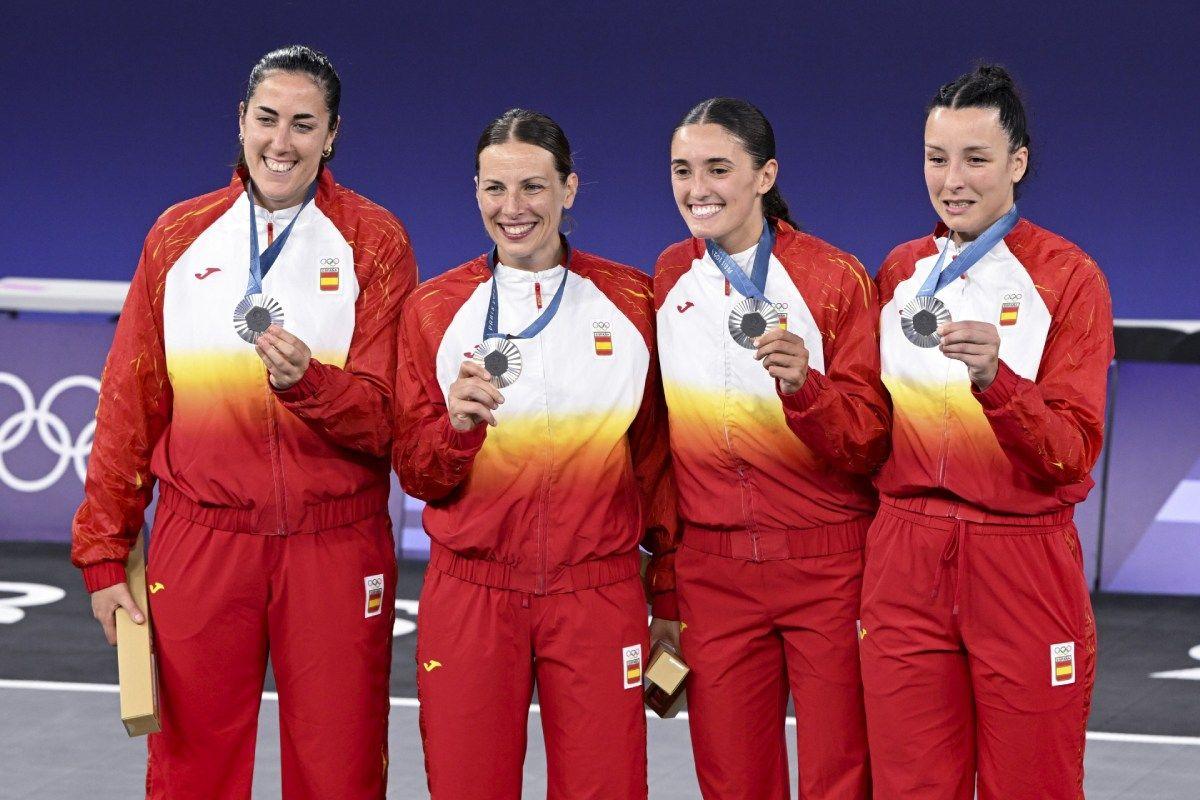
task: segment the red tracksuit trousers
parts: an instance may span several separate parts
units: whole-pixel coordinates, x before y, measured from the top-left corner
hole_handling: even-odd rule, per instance
[[[147,580],[158,662],[162,732],[148,737],[147,797],[157,800],[250,800],[260,698],[269,651],[278,690],[282,765],[282,797],[286,800],[374,800],[386,796],[388,695],[396,570],[391,524],[385,512],[334,529],[289,536],[261,535],[223,530],[222,510],[194,507],[165,490],[157,512],[147,560]]]
[[[866,800],[871,792],[856,633],[863,563],[862,544],[868,520],[789,534],[781,532],[727,532],[688,528],[675,560],[684,658],[692,670],[687,683],[688,710],[695,764],[702,794],[710,800],[786,800],[790,797],[785,721],[789,689],[796,710],[799,796],[802,800]]]
[[[434,543],[421,595],[416,657],[421,729],[429,789],[433,800],[520,800],[528,718],[533,688],[537,686],[547,763],[548,800],[643,800],[647,797],[645,716],[641,675],[648,648],[647,608],[635,554],[565,568],[559,590],[535,595],[531,584],[498,563],[463,558]]]
[[[1095,627],[1082,567],[1080,547],[1070,510],[1040,517],[996,517],[968,507],[932,499],[885,499],[868,535],[863,592],[861,649],[873,773],[878,797],[890,800],[970,800],[977,795],[980,800],[1076,800],[1083,797],[1083,753],[1095,662]]]

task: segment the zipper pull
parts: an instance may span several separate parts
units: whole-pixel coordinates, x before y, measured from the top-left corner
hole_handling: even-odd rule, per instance
[[[729,280],[726,278],[724,282],[724,293],[726,297],[730,296],[731,292],[731,286]]]
[[[273,242],[273,222],[270,220],[268,220],[266,225],[268,248]]]
[[[536,305],[537,309],[541,310],[543,306],[542,299],[542,295],[540,282],[535,282],[534,291],[535,289],[535,297]]]

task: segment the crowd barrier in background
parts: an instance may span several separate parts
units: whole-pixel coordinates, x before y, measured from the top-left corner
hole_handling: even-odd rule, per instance
[[[1105,591],[1200,595],[1200,403],[1200,321],[1118,320],[1116,330],[1117,357],[1109,372],[1110,387],[1104,452],[1093,474],[1097,487],[1075,513],[1090,586]],[[80,501],[92,436],[100,373],[128,284],[121,282],[1,278],[0,283],[0,541],[68,541],[71,518]],[[420,526],[421,502],[402,493],[394,476],[390,506],[400,557],[426,558],[429,544]]]

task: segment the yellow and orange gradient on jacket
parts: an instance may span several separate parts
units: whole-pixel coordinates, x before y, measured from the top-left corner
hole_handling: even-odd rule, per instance
[[[811,355],[806,383],[793,395],[779,395],[775,381],[750,351],[733,340],[728,329],[729,312],[744,298],[728,285],[700,239],[688,239],[667,249],[656,262],[655,281],[660,360],[669,415],[672,452],[684,524],[719,530],[799,530],[842,523],[871,514],[876,503],[869,476],[886,455],[887,410],[878,374],[874,286],[856,258],[781,222],[775,222],[777,234],[764,289],[789,330],[803,339]],[[733,257],[748,270],[755,249]]]
[[[423,524],[434,542],[468,558],[497,562],[540,577],[547,586],[562,567],[634,552],[640,543],[656,555],[650,580],[658,594],[669,593],[674,585],[654,575],[671,576],[670,561],[676,535],[673,494],[667,479],[668,450],[656,362],[649,279],[639,271],[572,250],[569,271],[560,266],[534,273],[497,264],[494,277],[483,256],[424,283],[405,304],[397,385],[403,403],[396,427],[395,465],[406,492],[427,501]],[[523,362],[517,381],[500,390],[506,400],[496,411],[497,427],[481,425],[464,434],[450,427],[445,398],[463,362],[480,346],[493,280],[498,284],[500,333],[520,333],[544,311],[565,278],[566,284],[558,313],[538,336],[514,341]]]
[[[126,301],[102,378],[97,429],[89,464],[84,501],[75,518],[73,556],[91,590],[124,574],[125,555],[140,529],[155,477],[197,505],[243,511],[247,529],[262,533],[302,533],[320,529],[332,503],[386,508],[390,440],[391,384],[395,361],[395,328],[401,302],[417,281],[415,265],[405,230],[389,212],[339,185],[323,169],[314,200],[296,217],[296,208],[272,213],[256,206],[261,246],[296,218],[285,247],[263,281],[263,292],[283,306],[283,327],[309,345],[314,359],[299,383],[285,391],[274,391],[253,345],[238,337],[233,311],[246,292],[249,273],[250,211],[243,174],[235,175],[228,187],[169,208],[150,231]]]
[[[899,497],[929,495],[962,501],[996,514],[1047,514],[1084,500],[1093,483],[1089,473],[1101,448],[1107,370],[1114,354],[1111,302],[1105,279],[1093,260],[1072,243],[1023,219],[960,279],[936,294],[956,321],[974,320],[996,324],[1000,337],[1000,367],[992,384],[983,392],[973,391],[965,363],[945,357],[938,348],[919,348],[908,341],[901,330],[900,311],[914,298],[947,242],[948,230],[940,224],[934,234],[895,247],[877,276],[881,304],[882,376],[892,399],[894,414],[892,453],[876,481],[881,494]]]

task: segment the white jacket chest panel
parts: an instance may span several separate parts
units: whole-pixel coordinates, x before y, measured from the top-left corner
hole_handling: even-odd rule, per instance
[[[355,273],[353,251],[340,232],[315,204],[309,203],[295,223],[285,245],[263,282],[263,292],[283,305],[284,328],[305,342],[316,357],[340,366],[344,363],[355,325],[355,304],[360,290]],[[246,293],[249,276],[249,204],[244,194],[228,211],[201,233],[171,268],[166,279],[164,303],[164,338],[169,361],[172,352],[198,352],[253,353],[253,347],[238,336],[233,323],[234,309]],[[259,241],[265,250],[266,234],[260,224]]]
[[[937,293],[936,297],[946,305],[954,321],[982,321],[997,326],[1001,341],[999,357],[1018,374],[1030,380],[1036,379],[1051,319],[1050,314],[1029,273],[1001,241],[966,273],[964,278],[957,279]],[[900,382],[909,385],[929,385],[968,384],[968,368],[963,362],[945,357],[937,347],[921,348],[909,342],[901,329],[900,312],[914,298],[937,261],[935,254],[919,260],[912,276],[896,286],[893,297],[881,311],[881,346],[882,370],[885,381]],[[1001,310],[1006,309],[1006,319],[1012,324],[1001,324]],[[936,240],[939,252],[946,244],[945,238]]]
[[[544,329],[531,339],[513,340],[522,357],[523,366],[517,381],[501,390],[505,400],[495,413],[502,432],[504,418],[545,418],[549,427],[558,419],[572,416],[605,418],[605,429],[625,431],[641,405],[650,357],[644,338],[631,321],[591,282],[574,273],[565,273],[567,282],[558,312]],[[447,329],[435,357],[438,381],[445,398],[451,385],[458,377],[460,366],[481,342],[492,288],[491,279],[478,286],[456,314]],[[498,285],[499,304],[498,332],[508,334],[520,333],[549,306],[565,272],[559,268],[550,275],[514,275],[510,269]],[[534,283],[540,283],[543,309],[537,307]]]
[[[777,403],[774,380],[754,356],[754,352],[737,344],[729,333],[728,322],[731,311],[744,299],[734,288],[726,296],[724,276],[706,253],[702,258],[694,260],[692,266],[672,287],[657,315],[660,362],[664,383],[707,392],[724,390],[746,398],[769,398]],[[771,254],[764,293],[781,315],[786,314],[787,329],[803,338],[810,354],[810,367],[824,372],[822,336],[803,297],[780,262]]]

